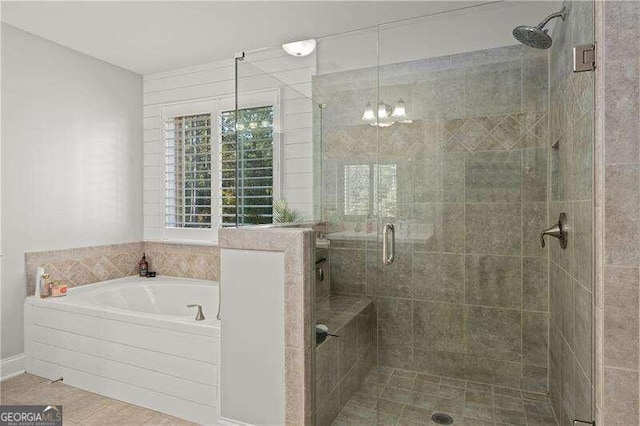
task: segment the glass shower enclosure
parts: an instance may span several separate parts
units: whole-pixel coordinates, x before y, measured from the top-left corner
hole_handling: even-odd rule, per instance
[[[572,72],[572,46],[593,43],[593,2],[503,2],[481,5],[319,38],[314,54],[302,58],[289,56],[277,48],[246,53],[237,63],[235,116],[244,117],[237,128],[234,206],[241,212],[238,225],[299,220],[317,230],[318,266],[316,276],[315,323],[323,323],[335,337],[322,337],[315,350],[314,407],[316,425],[357,424],[451,423],[564,424],[593,418],[593,72]],[[510,33],[516,25],[533,25],[564,6],[564,19],[555,19],[549,33],[554,42],[549,49],[535,49],[518,43]],[[561,212],[566,214],[569,235],[566,249],[550,237],[543,248],[540,234],[558,221]],[[256,156],[269,147],[273,157]]]

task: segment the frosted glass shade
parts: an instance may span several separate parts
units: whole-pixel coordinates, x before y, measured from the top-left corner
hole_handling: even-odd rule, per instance
[[[293,42],[283,44],[282,46],[285,52],[293,56],[306,56],[310,54],[315,50],[316,44],[316,39],[307,39],[309,40],[304,40]]]

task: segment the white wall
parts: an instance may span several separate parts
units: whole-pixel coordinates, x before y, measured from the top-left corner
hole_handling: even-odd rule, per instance
[[[282,182],[281,198],[285,198],[291,207],[298,209],[308,217],[312,215],[313,162],[312,129],[311,77],[315,72],[315,55],[299,58],[289,56],[281,49],[248,54],[246,60],[240,64],[240,82],[239,87],[240,101],[249,96],[250,92],[269,90],[279,90],[282,96],[280,121],[282,130],[281,178]],[[144,76],[143,114],[144,118],[144,238],[149,241],[162,239],[162,217],[163,141],[161,111],[163,105],[186,103],[201,100],[233,97],[235,89],[234,60],[228,60]]]
[[[325,37],[319,40],[317,68],[319,74],[324,74],[423,59],[519,44],[512,35],[513,27],[520,25],[536,25],[546,16],[561,9],[563,4],[557,0],[550,1],[514,1],[498,2],[478,7],[418,18],[342,34]],[[548,28],[552,29],[558,21],[549,22]]]
[[[284,253],[247,250],[221,249],[221,281],[223,296],[221,300],[222,336],[224,343],[221,347],[220,389],[221,399],[220,413],[223,418],[243,424],[260,425],[283,425],[285,421],[285,268]]]
[[[139,241],[142,237],[142,78],[138,75],[3,24],[2,31],[2,273],[1,295],[2,343],[1,355],[3,359],[23,352],[23,304],[26,293],[24,252]]]

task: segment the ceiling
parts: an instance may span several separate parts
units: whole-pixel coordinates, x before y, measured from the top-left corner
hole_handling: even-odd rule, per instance
[[[233,57],[234,52],[277,46],[285,42],[323,36],[407,18],[437,13],[490,2],[482,1],[302,1],[293,2],[273,1],[194,1],[133,1],[129,2],[101,1],[2,1],[2,21],[52,41],[140,74],[154,73]]]

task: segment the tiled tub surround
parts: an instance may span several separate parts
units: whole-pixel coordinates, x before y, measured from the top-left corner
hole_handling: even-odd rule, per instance
[[[547,52],[517,46],[380,67],[380,97],[388,102],[402,97],[414,122],[378,129],[361,123],[362,107],[376,96],[367,69],[318,77],[313,84],[317,99],[328,106],[323,110],[322,197],[324,215],[331,223],[333,232],[352,231],[358,221],[363,230],[365,217],[344,216],[344,166],[356,164],[396,164],[397,187],[393,218],[397,231],[397,248],[395,264],[382,268],[374,239],[331,239],[331,289],[335,294],[373,296],[377,311],[379,334],[379,365],[544,393],[547,389],[548,314],[547,255],[539,244],[539,233],[547,224]]]
[[[74,287],[138,274],[138,263],[144,251],[152,271],[156,271],[158,275],[209,280],[218,280],[220,264],[218,246],[175,244],[156,242],[137,242],[120,244],[26,253],[27,295],[33,295],[35,287],[35,271],[38,266],[42,266],[52,279],[66,281],[69,287]]]
[[[144,250],[150,265],[150,270],[155,271],[160,275],[209,280],[218,280],[220,273],[220,252],[218,246],[193,245],[183,244],[172,244],[157,242],[144,242]]]
[[[33,295],[35,290],[35,274],[37,266],[42,266],[50,276],[52,280],[65,280],[69,287],[74,287],[138,274],[137,265],[144,249],[142,242],[129,243],[38,252],[26,253],[25,258],[27,285],[27,295]]]
[[[52,380],[63,377],[66,384],[203,424],[214,424],[218,417],[218,373],[220,342],[220,323],[215,317],[215,311],[207,313],[206,306],[217,307],[218,288],[216,282],[165,278],[153,280],[137,277],[129,277],[113,281],[73,288],[66,297],[53,299],[27,298],[24,305],[25,341],[25,362],[27,372]],[[185,306],[195,299],[205,307],[206,320],[195,321],[194,312]]]
[[[319,301],[316,306],[316,322],[327,325],[330,333],[338,335],[339,337],[328,336],[326,340],[316,347],[315,385],[316,389],[315,399],[317,412],[316,425],[321,426],[330,425],[335,418],[361,385],[375,362],[375,319],[373,305],[371,299],[331,295]]]
[[[593,222],[594,90],[594,72],[573,73],[571,57],[572,46],[593,43],[593,2],[568,1],[564,3],[568,19],[554,27],[554,42],[550,51],[550,133],[549,184],[550,188],[549,223],[555,223],[561,211],[566,213],[570,230],[570,240],[566,249],[561,249],[557,241],[549,241],[550,265],[550,301],[549,380],[551,400],[557,417],[561,424],[569,424],[575,419],[592,420],[593,358]],[[619,341],[614,347],[624,347],[627,342]]]

